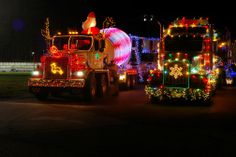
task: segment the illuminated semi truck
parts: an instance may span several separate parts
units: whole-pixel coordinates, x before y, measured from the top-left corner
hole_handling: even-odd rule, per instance
[[[184,100],[189,100],[193,101],[198,100],[205,102],[209,102],[214,94],[217,87],[217,83],[219,79],[219,66],[221,63],[221,59],[216,55],[217,47],[217,35],[211,24],[209,23],[208,19],[188,19],[184,18],[175,20],[164,32],[161,41],[160,53],[158,54],[157,67],[155,70],[151,70],[145,88],[146,93],[153,102],[173,99]]]
[[[47,53],[42,56],[40,60],[41,64],[33,73],[32,77],[28,81],[29,91],[35,95],[37,99],[44,100],[50,95],[54,96],[63,92],[67,92],[76,95],[82,95],[87,100],[91,100],[98,96],[102,97],[110,92],[117,95],[119,91],[117,85],[124,84],[130,88],[134,86],[136,82],[137,73],[137,69],[127,68],[125,66],[129,61],[131,53],[131,42],[129,36],[121,30],[117,28],[108,28],[100,31],[103,33],[95,34],[80,34],[74,33],[67,35],[59,35],[53,36],[50,40],[50,47]],[[107,67],[111,62],[112,61],[119,67],[116,74],[118,79],[116,79],[113,72]]]

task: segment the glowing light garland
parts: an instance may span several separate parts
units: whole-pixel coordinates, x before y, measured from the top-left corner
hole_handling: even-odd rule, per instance
[[[133,41],[134,39],[135,45],[134,51],[137,63],[139,65],[141,64],[140,53],[138,49],[139,41],[138,43],[139,37],[129,35],[131,36],[131,40]],[[139,80],[140,82],[144,82],[144,80],[141,67],[142,66],[138,66],[138,67],[137,71],[138,69]]]
[[[159,99],[159,100],[163,100],[163,98],[164,96],[169,99],[178,98],[182,98],[186,100],[194,101],[199,100],[207,101],[210,100],[211,96],[211,93],[200,89],[196,89],[190,88],[189,89],[185,88],[154,88],[147,85],[145,87],[146,96],[147,94],[149,97],[153,96]]]
[[[141,60],[141,53],[151,53],[151,49],[146,48],[141,50],[139,50],[139,47],[141,47],[141,43],[139,41],[140,39],[144,41],[151,41],[155,43],[155,42],[157,43],[159,42],[159,38],[155,38],[153,37],[149,38],[145,37],[141,37],[129,34],[131,35],[129,35],[131,39],[131,40],[135,42],[135,46],[131,48],[133,49],[131,50],[134,50],[134,54],[136,59],[136,61],[138,65],[137,69],[139,74],[139,80],[140,82],[144,82],[143,73],[142,67],[140,66],[142,61]],[[159,53],[158,45],[153,45],[154,53]]]

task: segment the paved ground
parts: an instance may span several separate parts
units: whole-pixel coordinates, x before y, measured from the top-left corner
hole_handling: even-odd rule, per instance
[[[203,106],[175,104],[168,104],[164,105],[158,104],[150,104],[141,87],[135,90],[121,92],[118,97],[109,97],[89,103],[74,99],[52,99],[46,102],[40,102],[30,95],[24,97],[24,99],[1,100],[0,111],[0,156],[7,157],[29,156],[36,157],[73,156],[140,156],[175,156],[179,155],[198,156],[235,156],[236,134],[236,101],[235,96],[236,92],[235,88],[225,88],[218,91],[211,106]]]

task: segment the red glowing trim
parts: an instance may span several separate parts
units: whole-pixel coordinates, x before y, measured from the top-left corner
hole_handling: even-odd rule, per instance
[[[196,79],[196,76],[194,75],[190,76],[193,78],[191,79]]]
[[[208,79],[207,78],[203,78],[202,80],[204,84],[207,84],[208,83]]]
[[[76,49],[76,45],[75,44],[71,44],[71,49]]]
[[[206,51],[209,51],[211,47],[209,45],[206,47]]]
[[[204,40],[205,42],[209,43],[211,40],[208,38]]]
[[[40,61],[41,63],[45,63],[46,57],[47,56],[42,56],[41,58],[40,56]]]
[[[208,38],[204,40],[205,44],[205,51],[210,51],[211,50],[211,46],[210,45],[211,39]]]
[[[148,82],[152,81],[152,77],[150,75],[147,79]]]
[[[130,74],[137,74],[137,70],[135,69],[127,69],[127,73]]]
[[[55,57],[61,57],[62,55],[62,53],[59,53],[59,52],[56,46],[54,45],[52,46],[51,46],[49,50],[51,54]]]
[[[66,44],[64,44],[63,47],[64,50],[68,50],[68,45]]]
[[[57,47],[53,45],[54,46],[51,46],[49,50],[50,50],[50,53],[54,55],[58,53],[58,51]]]
[[[184,55],[185,60],[186,59],[188,58],[188,54],[186,52]]]

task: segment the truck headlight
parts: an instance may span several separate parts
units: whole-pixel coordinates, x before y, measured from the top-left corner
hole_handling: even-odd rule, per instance
[[[40,71],[32,71],[32,76],[39,76],[40,75]]]
[[[32,78],[41,78],[42,76],[42,71],[38,70],[35,70],[31,72]]]
[[[126,75],[124,74],[120,74],[119,76],[119,80],[125,80],[126,79]]]
[[[84,77],[84,75],[85,75],[83,71],[78,71],[74,73],[75,76],[80,77]]]

